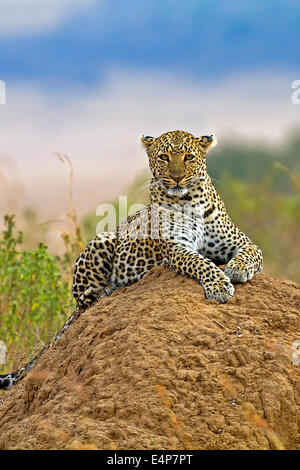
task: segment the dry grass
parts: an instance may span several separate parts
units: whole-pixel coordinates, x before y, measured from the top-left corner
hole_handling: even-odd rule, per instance
[[[196,448],[193,444],[191,436],[184,432],[183,427],[183,423],[175,414],[172,410],[172,401],[167,395],[165,386],[158,384],[155,386],[155,390],[160,399],[160,400],[164,407],[167,412],[169,421],[169,426],[164,429],[167,434],[171,434],[175,433],[182,445],[185,450],[192,450]]]
[[[2,327],[2,337],[6,342],[8,348],[6,369],[10,368],[14,369],[18,368],[36,354],[44,345],[45,337],[48,341],[59,327],[61,327],[64,317],[59,305],[57,305],[57,312],[51,312],[51,318],[49,318],[50,310],[48,316],[42,315],[33,321],[34,310],[38,304],[40,307],[40,301],[36,303],[28,294],[21,307],[18,303],[17,314],[12,317],[11,306],[16,300],[10,296],[4,293],[0,299],[2,315],[2,322],[0,322],[0,327]],[[66,227],[62,230],[57,230],[57,234],[61,239],[63,243],[63,253],[57,262],[61,272],[64,283],[68,283],[68,292],[71,292],[74,264],[75,260],[84,248],[84,244],[76,211],[73,202],[73,178],[74,174],[72,162],[67,155],[55,154],[55,158],[68,169],[68,205],[64,219],[59,219]],[[18,245],[18,251],[27,250],[26,241],[23,236],[21,241]],[[46,225],[52,224],[58,220],[50,220],[36,226],[42,231]],[[7,317],[11,318],[10,324],[12,323],[10,330],[5,327],[3,321]],[[34,278],[30,278],[24,285],[24,289],[30,289]],[[66,313],[73,308],[67,305],[69,301],[64,304],[64,312]],[[49,289],[57,289],[52,279]],[[29,264],[24,270],[31,270]],[[37,238],[36,230],[31,230]],[[42,331],[43,340],[39,337]],[[43,302],[47,303],[46,297]],[[31,299],[30,306],[28,299]],[[48,283],[45,278],[44,282]]]
[[[240,400],[241,419],[244,420],[248,423],[253,424],[257,427],[261,429],[264,433],[269,441],[272,450],[284,450],[285,448],[282,442],[276,433],[272,429],[265,419],[256,411],[253,404],[245,401]],[[220,380],[222,386],[228,395],[228,398],[238,397],[238,393],[234,386],[230,382],[226,376]]]
[[[61,238],[64,244],[63,265],[63,271],[64,275],[67,279],[69,287],[71,288],[74,268],[74,263],[79,254],[84,250],[85,246],[80,226],[78,221],[78,217],[73,200],[73,189],[74,171],[72,161],[66,154],[54,153],[55,158],[63,165],[67,168],[69,185],[68,192],[68,208],[65,214],[65,218],[63,219],[50,220],[38,225],[41,227],[58,222],[62,222],[65,223],[65,229],[55,231]]]

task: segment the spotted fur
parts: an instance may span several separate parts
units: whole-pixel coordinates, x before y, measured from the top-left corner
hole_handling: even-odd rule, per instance
[[[150,167],[153,177],[150,187],[150,205],[127,219],[114,232],[102,233],[93,238],[78,258],[75,264],[73,284],[73,295],[77,303],[77,308],[58,334],[41,352],[36,358],[20,370],[8,375],[0,376],[0,387],[5,389],[20,381],[32,368],[38,357],[55,342],[78,317],[82,311],[98,299],[109,294],[118,287],[127,286],[141,279],[151,268],[165,263],[180,274],[189,276],[199,281],[203,288],[207,298],[223,303],[227,302],[234,293],[233,283],[244,283],[262,270],[262,252],[249,238],[234,225],[227,213],[224,203],[216,191],[208,174],[206,164],[206,153],[215,143],[214,135],[195,137],[189,133],[181,131],[166,132],[159,137],[142,136],[141,141],[148,155]],[[218,264],[226,264],[225,272],[219,269]]]

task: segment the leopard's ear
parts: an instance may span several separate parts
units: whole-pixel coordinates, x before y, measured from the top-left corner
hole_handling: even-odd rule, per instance
[[[212,148],[217,145],[217,141],[216,136],[212,134],[213,135],[208,135],[199,137],[196,139],[198,144],[202,147],[205,152],[206,152]]]
[[[150,146],[154,143],[155,139],[155,138],[151,136],[147,136],[141,135],[140,138],[140,140],[145,149],[149,149]]]

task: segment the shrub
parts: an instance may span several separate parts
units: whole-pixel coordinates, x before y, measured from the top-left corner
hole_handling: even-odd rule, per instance
[[[51,256],[47,251],[47,247],[42,243],[34,250],[24,250],[20,248],[24,238],[24,233],[16,231],[14,215],[5,215],[5,228],[0,236],[0,339],[5,342],[9,353],[9,358],[8,368],[17,367],[21,360],[28,359],[28,355],[34,354],[62,325],[70,310],[70,295],[67,283],[63,278],[59,268],[59,258]]]

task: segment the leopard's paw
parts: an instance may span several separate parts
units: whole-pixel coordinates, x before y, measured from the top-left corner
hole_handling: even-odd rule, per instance
[[[207,299],[211,300],[215,300],[221,303],[225,303],[233,296],[234,292],[234,287],[227,276],[225,276],[219,279],[206,282],[203,286]]]
[[[252,279],[253,275],[257,272],[252,265],[248,265],[242,262],[238,262],[234,259],[228,263],[225,269],[225,273],[233,283],[244,283]]]

